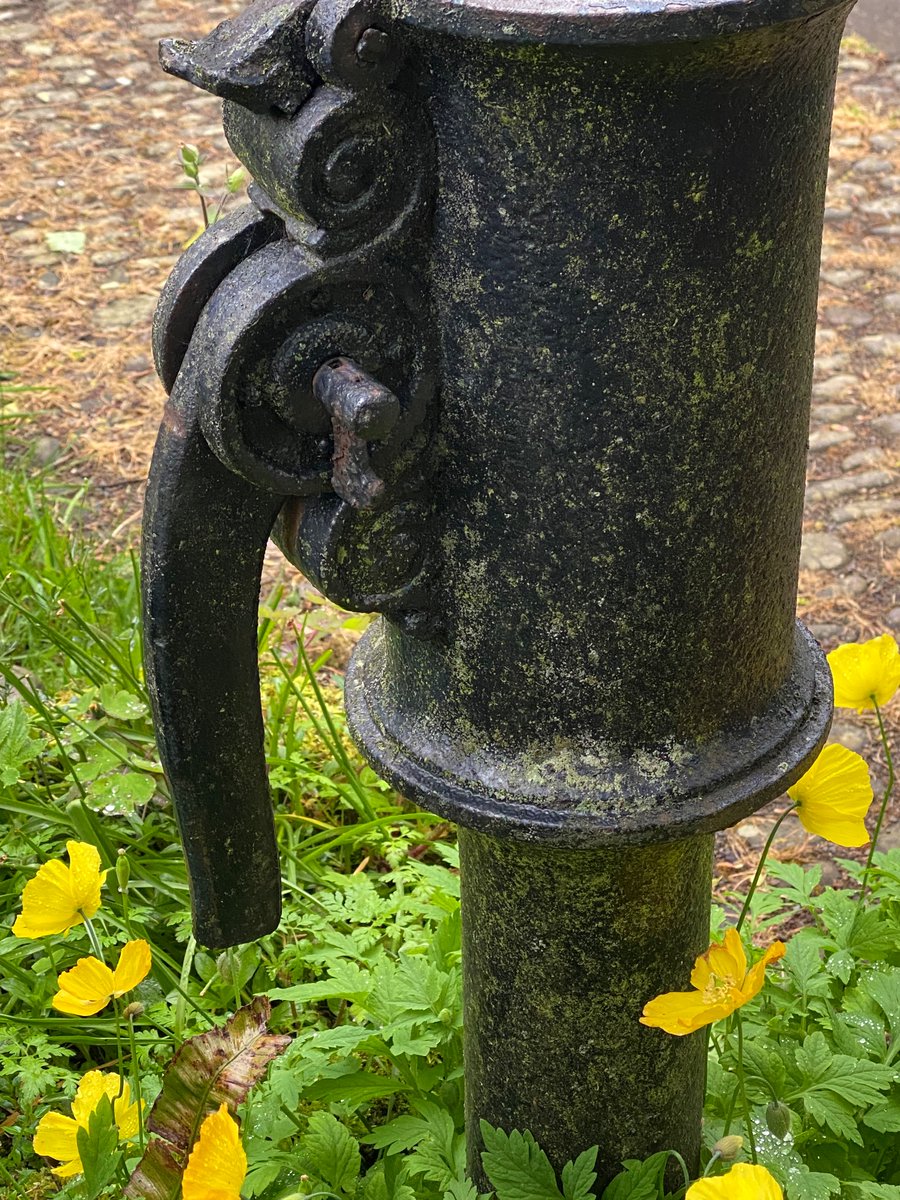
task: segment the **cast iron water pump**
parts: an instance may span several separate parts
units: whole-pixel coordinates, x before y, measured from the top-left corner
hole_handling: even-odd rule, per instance
[[[155,329],[156,364],[171,394],[152,467],[143,541],[147,667],[160,745],[187,854],[198,941],[220,947],[270,933],[279,920],[281,886],[263,753],[255,635],[261,560],[269,534],[323,592],[345,608],[381,613],[356,650],[345,686],[348,715],[361,752],[405,795],[458,822],[462,858],[467,1101],[471,1170],[479,1181],[478,1118],[533,1132],[556,1164],[599,1142],[602,1182],[627,1157],[675,1146],[696,1166],[706,1051],[702,1034],[675,1039],[637,1023],[645,1000],[686,985],[693,960],[708,944],[712,834],[765,804],[804,771],[825,741],[831,713],[830,677],[818,646],[794,619],[822,213],[832,98],[844,0],[260,0],[201,41],[164,43],[163,66],[223,98],[227,138],[254,177],[249,207],[212,227],[179,261],[162,296]]]

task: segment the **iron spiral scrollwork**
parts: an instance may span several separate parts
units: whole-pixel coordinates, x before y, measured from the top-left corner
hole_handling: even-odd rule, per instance
[[[146,671],[160,749],[185,847],[198,942],[215,947],[250,940],[276,927],[280,911],[279,872],[265,765],[256,640],[256,615],[264,551],[269,536],[325,594],[347,609],[382,612],[416,637],[434,637],[432,508],[428,485],[437,382],[428,285],[434,147],[414,67],[399,33],[375,0],[260,0],[198,42],[168,41],[160,46],[163,68],[223,98],[226,138],[254,177],[248,206],[213,225],[182,255],[165,286],[153,328],[157,369],[169,395],[149,477],[142,548]]]

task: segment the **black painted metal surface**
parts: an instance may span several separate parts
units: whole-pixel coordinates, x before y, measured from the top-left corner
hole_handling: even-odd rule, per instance
[[[703,1035],[676,1041],[637,1024],[642,1004],[657,992],[684,987],[707,938],[710,834],[764,804],[803,772],[828,734],[831,680],[819,648],[794,620],[820,240],[832,92],[846,0],[551,0],[397,0],[393,11],[370,0],[258,1],[235,28],[165,50],[166,67],[226,97],[226,133],[255,176],[252,208],[188,253],[165,294],[156,331],[160,371],[174,392],[154,467],[145,537],[148,661],[161,748],[188,850],[200,940],[221,944],[266,932],[277,920],[277,876],[261,753],[257,681],[249,647],[262,546],[268,531],[325,593],[347,607],[383,613],[356,651],[346,685],[348,716],[364,754],[400,790],[462,825],[470,1169],[481,1185],[477,1119],[533,1130],[558,1165],[598,1141],[604,1180],[624,1157],[676,1145],[695,1166],[702,1094]],[[222,692],[218,665],[231,639],[241,643]],[[203,622],[204,580],[215,581],[215,616]]]

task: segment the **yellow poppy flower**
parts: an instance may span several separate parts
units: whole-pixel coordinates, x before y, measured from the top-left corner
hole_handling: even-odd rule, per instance
[[[730,928],[726,932],[723,944],[714,943],[705,954],[697,957],[690,981],[695,991],[665,993],[648,1002],[639,1021],[644,1025],[662,1029],[673,1035],[682,1036],[723,1019],[752,999],[762,989],[766,966],[784,956],[787,947],[781,942],[774,942],[755,965],[749,969],[740,936],[736,929]]]
[[[58,979],[59,989],[52,1002],[53,1007],[67,1014],[83,1016],[92,1015],[102,1010],[112,998],[121,996],[138,985],[148,974],[152,961],[150,948],[146,941],[140,939],[126,943],[114,970],[93,956],[79,959],[75,967],[62,973]]]
[[[880,709],[891,700],[900,686],[900,652],[896,641],[891,635],[885,634],[863,643],[845,643],[840,645],[827,656],[834,683],[834,702],[836,707],[854,708],[859,712],[874,709],[876,702]]]
[[[796,803],[798,817],[806,830],[842,847],[859,847],[870,841],[864,820],[874,797],[867,764],[860,755],[839,744],[832,744],[825,747],[813,765],[799,781],[788,790],[788,796]]]
[[[127,1140],[137,1135],[140,1117],[138,1105],[130,1101],[130,1091],[127,1082],[123,1084],[116,1073],[105,1074],[99,1071],[89,1071],[81,1078],[72,1106],[72,1117],[53,1112],[44,1115],[38,1125],[33,1142],[34,1153],[60,1161],[63,1165],[51,1169],[58,1177],[67,1178],[83,1172],[77,1142],[78,1128],[87,1129],[91,1115],[106,1095],[113,1104],[114,1117],[120,1140]]]
[[[218,1111],[207,1116],[201,1126],[199,1136],[191,1152],[182,1180],[182,1200],[240,1200],[240,1189],[246,1177],[247,1159],[241,1144],[239,1128],[236,1121],[230,1116],[227,1105],[222,1104]]]
[[[69,867],[59,860],[52,860],[42,865],[23,890],[23,910],[11,929],[20,938],[38,938],[55,934],[65,934],[74,926],[93,916],[100,908],[100,890],[108,872],[100,870],[100,855],[92,844],[68,841]]]
[[[701,1179],[691,1185],[686,1194],[686,1200],[783,1200],[783,1193],[781,1187],[767,1169],[759,1164],[739,1163],[734,1165],[726,1175]]]

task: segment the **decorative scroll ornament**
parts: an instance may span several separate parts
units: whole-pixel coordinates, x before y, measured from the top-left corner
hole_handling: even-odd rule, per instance
[[[433,159],[432,140],[400,36],[375,0],[260,0],[198,42],[165,41],[160,48],[163,67],[224,99],[224,124],[229,143],[254,176],[249,207],[210,228],[182,257],[163,292],[155,323],[154,344],[158,370],[177,407],[187,392],[204,437],[221,464],[270,495],[294,498],[274,531],[282,550],[328,595],[349,609],[382,611],[417,633],[431,632],[427,582],[430,559],[427,449],[437,380],[425,272]],[[336,359],[348,363],[343,373],[319,372]]]

